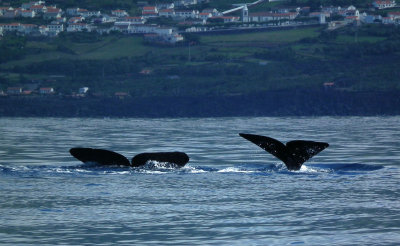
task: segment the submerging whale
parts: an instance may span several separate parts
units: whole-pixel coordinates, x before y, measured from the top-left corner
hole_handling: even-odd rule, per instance
[[[320,152],[329,146],[329,143],[311,141],[297,140],[291,141],[286,143],[286,145],[275,139],[268,137],[250,134],[239,133],[240,136],[257,145],[279,159],[284,162],[288,170],[299,170],[304,162]]]
[[[185,153],[181,152],[166,152],[144,153],[139,154],[133,157],[131,162],[124,156],[115,152],[107,150],[102,149],[84,148],[71,148],[69,151],[72,156],[81,161],[85,163],[89,162],[93,162],[102,165],[117,165],[137,167],[145,165],[149,161],[167,162],[168,163],[174,164],[179,167],[183,167],[189,160],[189,156]]]

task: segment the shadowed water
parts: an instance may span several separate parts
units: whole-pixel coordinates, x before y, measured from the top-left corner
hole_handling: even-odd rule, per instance
[[[332,117],[308,118],[214,118],[200,119],[69,119],[1,118],[0,124],[0,245],[48,244],[79,245],[86,244],[107,245],[111,244],[126,245],[146,244],[163,245],[191,244],[197,245],[396,245],[400,240],[400,178],[400,117]],[[188,165],[181,169],[175,169],[160,163],[150,163],[142,168],[106,167],[81,163],[69,155],[68,148],[80,146],[113,150],[129,158],[141,152],[164,151],[184,151],[192,158]],[[238,136],[239,132],[266,135],[285,142],[296,139],[330,142],[330,147],[308,161],[300,171],[288,171],[281,162],[260,148]]]

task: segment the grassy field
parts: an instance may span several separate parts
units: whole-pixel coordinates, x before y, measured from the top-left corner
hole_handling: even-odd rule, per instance
[[[88,43],[80,43],[69,41],[62,42],[58,41],[29,41],[27,44],[27,49],[38,51],[29,53],[23,59],[7,62],[0,65],[1,68],[8,69],[17,66],[24,66],[33,63],[59,59],[86,60],[106,60],[124,57],[135,57],[142,56],[149,52],[159,56],[172,57],[180,57],[185,60],[189,53],[189,47],[185,46],[173,47],[163,47],[144,45],[142,37],[135,36],[127,36],[123,37],[109,36],[99,41]],[[193,57],[205,57],[210,53],[228,56],[233,59],[250,55],[257,51],[261,47],[265,47],[271,45],[288,44],[299,40],[306,37],[314,37],[318,35],[318,28],[308,28],[250,33],[205,36],[201,36],[199,45],[190,47],[190,52]],[[61,51],[57,49],[60,44],[70,49],[70,53]]]
[[[374,43],[385,40],[387,38],[383,37],[379,37],[365,36],[361,36],[351,35],[353,36],[347,35],[339,35],[336,41],[338,43],[350,43],[363,42]]]
[[[221,35],[209,36],[203,36],[201,39],[202,43],[210,45],[227,43],[225,44],[246,44],[253,43],[276,44],[285,44],[295,42],[307,37],[315,37],[319,35],[319,27],[312,27],[310,28],[302,28],[286,30],[267,31],[265,32],[232,34]]]

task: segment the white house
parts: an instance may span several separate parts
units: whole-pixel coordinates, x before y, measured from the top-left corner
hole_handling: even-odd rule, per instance
[[[193,18],[197,18],[199,13],[199,11],[197,10],[175,10],[175,17],[180,19]]]
[[[372,4],[374,7],[379,9],[392,8],[396,6],[396,2],[393,0],[375,0]]]
[[[222,22],[227,23],[235,22],[239,21],[239,17],[237,16],[214,16],[208,19],[211,20],[221,20]]]
[[[55,88],[50,88],[51,87],[47,88],[41,88],[39,89],[39,93],[45,95],[53,94],[55,92],[54,89]]]
[[[101,13],[100,11],[90,11],[86,9],[78,9],[77,13],[78,15],[86,18],[93,17],[98,17],[102,14]]]
[[[211,13],[212,16],[218,16],[222,15],[217,9],[213,8],[208,8],[210,9],[205,9],[200,12],[203,13]]]
[[[34,24],[21,24],[19,30],[19,32],[26,34],[29,34],[38,30],[38,26]]]
[[[51,24],[47,25],[48,29],[48,32],[53,35],[55,36],[59,34],[59,33],[64,31],[64,26],[63,24],[55,23],[53,24]]]
[[[111,29],[111,30],[116,31],[117,31],[128,34],[129,32],[130,34],[130,25],[131,24],[127,23],[125,24],[114,25]],[[117,22],[115,23],[117,24]]]
[[[113,10],[112,9],[111,14],[115,16],[120,17],[128,16],[128,14],[125,10],[121,10],[117,9],[118,10]]]
[[[174,3],[159,3],[157,4],[156,5],[156,6],[158,10],[165,9],[174,9],[175,5],[174,7]]]
[[[7,90],[7,94],[12,95],[18,95],[22,94],[22,88],[20,87],[8,87]]]
[[[168,27],[161,27],[157,28],[153,31],[156,31],[154,32],[160,35],[171,35],[173,33],[173,29]]]
[[[126,16],[128,17],[124,17],[122,20],[125,22],[129,22],[131,24],[144,24],[146,20],[141,16],[136,17]]]
[[[383,17],[382,20],[382,24],[395,24],[395,20],[393,18],[389,17]]]
[[[156,6],[144,6],[142,10],[142,15],[144,18],[148,18],[157,17],[159,12]]]
[[[22,10],[21,13],[21,17],[27,18],[31,18],[35,17],[35,11],[31,10]]]
[[[81,22],[85,20],[85,18],[80,16],[76,16],[78,17],[71,17],[68,21],[68,23],[73,24],[73,23],[77,23]]]
[[[71,23],[73,24],[69,24],[67,28],[67,32],[77,32],[86,30],[90,31],[91,30],[89,25],[85,23]]]
[[[155,25],[131,25],[129,28],[129,33],[155,33],[155,31],[158,27]]]
[[[209,13],[205,13],[201,12],[203,13],[199,13],[198,18],[202,19],[203,20],[207,20],[207,19],[212,17],[213,16],[212,13],[207,12]]]
[[[329,12],[311,12],[310,14],[309,12],[309,17],[314,18],[312,17],[316,17],[318,18],[322,15],[324,15],[325,18],[329,18],[331,17],[331,13]]]
[[[382,22],[382,16],[378,15],[370,15],[364,14],[366,15],[361,15],[361,21],[365,23],[369,24],[377,22]]]
[[[161,9],[158,13],[158,14],[161,18],[161,16],[167,17],[171,17],[175,16],[175,12],[174,9]]]
[[[43,5],[34,5],[32,6],[31,6],[30,10],[32,10],[36,12],[38,14],[42,14],[46,12],[47,11],[47,7]]]
[[[88,10],[88,11],[84,17],[97,17],[101,16],[101,11],[93,10]]]
[[[297,14],[298,13],[293,12],[285,13],[280,13],[262,12],[258,12],[256,13],[250,13],[249,16],[249,21],[252,22],[264,22],[276,20],[282,20],[286,19],[291,20],[296,18]]]
[[[46,36],[50,34],[48,33],[49,31],[48,27],[45,25],[41,25],[40,27],[39,25],[39,30],[40,34],[44,35]]]
[[[11,7],[0,7],[0,16],[3,16],[7,11],[12,10],[14,9]]]
[[[392,18],[394,20],[400,19],[400,12],[389,12],[388,15],[388,17]]]
[[[9,8],[11,9],[6,9],[6,10],[1,13],[3,13],[2,16],[4,18],[13,18],[18,17],[21,13],[21,12],[17,10],[19,9],[17,9]]]
[[[110,15],[103,14],[103,15],[96,19],[95,21],[97,21],[103,23],[112,23],[117,21],[117,17],[113,16],[108,16]]]
[[[62,10],[57,8],[47,8],[46,12],[44,13],[43,14],[43,18],[46,19],[56,19],[60,17],[61,17],[62,13]]]
[[[21,27],[21,23],[3,23],[5,24],[0,24],[3,28],[3,31],[6,32],[12,32],[19,31]]]

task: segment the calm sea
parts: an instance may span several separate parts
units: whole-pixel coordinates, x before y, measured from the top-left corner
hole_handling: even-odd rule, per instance
[[[0,118],[0,245],[6,245],[146,245],[394,245],[400,244],[400,117],[306,117],[302,118],[204,118],[182,119],[114,119]],[[181,169],[173,169],[156,164],[140,168],[100,167],[83,164],[69,155],[69,148],[81,146],[113,150],[129,158],[141,152],[164,151],[185,151],[191,159],[188,165]],[[281,162],[255,145],[238,136],[239,132],[258,134],[272,137],[285,142],[298,139],[329,142],[330,146],[305,164],[300,171],[287,171]]]

